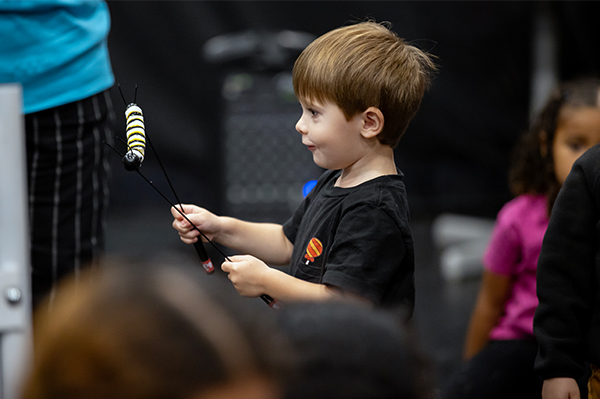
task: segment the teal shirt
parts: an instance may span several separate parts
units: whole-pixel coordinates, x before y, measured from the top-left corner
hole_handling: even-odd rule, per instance
[[[102,0],[31,0],[0,0],[0,83],[19,83],[23,86],[24,112],[30,113],[54,107],[83,99],[107,89],[115,83],[107,46],[107,38],[110,28],[110,16],[107,4]]]

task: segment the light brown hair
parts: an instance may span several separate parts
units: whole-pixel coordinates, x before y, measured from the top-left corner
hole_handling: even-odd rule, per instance
[[[395,148],[418,109],[425,91],[429,87],[432,74],[436,69],[431,56],[414,46],[407,43],[384,25],[370,21],[335,29],[314,40],[302,53],[296,61],[293,70],[293,79],[294,91],[299,99],[306,99],[323,103],[332,102],[340,108],[348,120],[370,107],[377,107],[383,114],[385,120],[383,130],[378,136],[380,142]]]
[[[116,265],[84,274],[79,280],[67,279],[59,288],[51,308],[42,305],[36,313],[34,328],[34,354],[32,367],[24,385],[23,399],[92,399],[96,398],[133,399],[186,399],[236,381],[278,380],[281,366],[286,367],[285,346],[262,312],[246,307],[234,297],[219,296],[201,281],[203,276],[198,270],[170,265],[144,265],[133,267],[123,264]]]

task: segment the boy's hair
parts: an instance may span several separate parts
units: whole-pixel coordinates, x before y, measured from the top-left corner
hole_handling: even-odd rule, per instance
[[[296,61],[293,70],[293,78],[294,90],[298,98],[321,102],[332,102],[340,108],[348,120],[370,107],[376,107],[384,114],[384,128],[378,136],[381,143],[395,148],[418,109],[425,91],[429,86],[432,73],[436,68],[429,55],[414,46],[408,44],[384,25],[370,21],[335,29],[314,40],[302,53]]]
[[[600,80],[595,78],[584,78],[561,83],[553,92],[544,107],[534,119],[528,132],[522,135],[514,149],[512,164],[509,174],[509,186],[513,195],[534,194],[546,195],[548,200],[548,213],[551,211],[561,186],[556,177],[554,165],[553,146],[556,131],[562,111],[565,107],[600,107]],[[546,150],[542,153],[541,149],[543,145]]]

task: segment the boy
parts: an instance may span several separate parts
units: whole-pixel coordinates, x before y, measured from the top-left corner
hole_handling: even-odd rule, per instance
[[[252,297],[267,294],[280,301],[301,300],[323,300],[342,296],[362,298],[377,306],[405,306],[411,315],[414,304],[414,257],[406,194],[401,172],[395,166],[393,151],[418,108],[435,66],[427,54],[405,42],[384,26],[373,22],[366,22],[334,30],[318,38],[306,48],[296,61],[293,71],[294,89],[302,107],[302,114],[296,127],[316,164],[329,170],[323,174],[314,188],[284,225],[245,222],[237,219],[217,216],[196,206],[184,205],[184,213],[210,239],[248,255],[231,257],[232,262],[223,262],[222,267],[240,295]],[[178,212],[172,209],[174,227],[186,243],[195,243],[198,234]],[[290,274],[268,267],[265,263],[276,265],[290,265]]]

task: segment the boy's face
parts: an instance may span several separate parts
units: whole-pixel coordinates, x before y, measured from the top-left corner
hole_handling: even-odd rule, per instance
[[[314,162],[320,167],[332,170],[344,169],[354,164],[364,154],[365,144],[361,132],[363,122],[360,114],[355,116],[349,121],[338,106],[328,102],[324,104],[306,100],[301,100],[302,114],[296,125],[296,130],[302,134],[302,142],[312,152]]]

